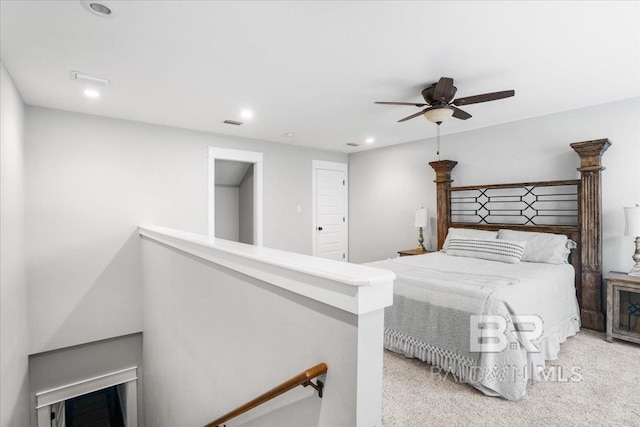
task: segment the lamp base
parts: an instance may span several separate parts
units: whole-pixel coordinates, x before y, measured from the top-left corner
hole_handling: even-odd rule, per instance
[[[635,238],[635,252],[632,258],[634,261],[634,265],[628,274],[628,275],[633,276],[640,276],[640,236],[639,236]]]
[[[426,253],[426,249],[424,245],[423,228],[421,227],[419,227],[419,236],[418,241],[419,245],[417,248],[417,250],[421,250]]]

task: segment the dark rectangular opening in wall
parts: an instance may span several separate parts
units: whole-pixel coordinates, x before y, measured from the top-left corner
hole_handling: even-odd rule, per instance
[[[65,427],[125,427],[125,413],[126,397],[121,394],[126,393],[125,389],[117,386],[113,386],[69,399],[64,402],[65,414]]]

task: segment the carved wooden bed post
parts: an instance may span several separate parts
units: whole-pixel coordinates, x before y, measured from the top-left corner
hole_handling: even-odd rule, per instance
[[[442,249],[447,233],[450,216],[450,207],[448,190],[451,186],[451,172],[458,162],[447,160],[443,160],[429,163],[436,173],[436,181],[435,179],[437,194],[437,246],[438,250]]]
[[[602,262],[601,219],[602,204],[601,199],[601,172],[605,169],[601,164],[601,157],[611,144],[608,138],[590,141],[580,142],[570,144],[580,157],[581,189],[580,193],[581,231],[582,281],[581,291],[578,296],[581,308],[582,327],[599,331],[604,331],[604,315],[602,311],[602,275],[601,266]]]

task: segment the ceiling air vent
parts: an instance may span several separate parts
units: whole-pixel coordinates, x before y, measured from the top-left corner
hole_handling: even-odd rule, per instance
[[[223,124],[227,124],[239,126],[243,124],[243,122],[232,120],[224,120]]]
[[[352,142],[348,142],[350,143],[346,143],[346,145],[353,147],[358,147],[360,144]]]
[[[70,71],[70,76],[72,80],[77,80],[86,82],[94,84],[102,85],[104,86],[109,85],[110,81],[111,80],[98,77],[85,73],[73,70]]]

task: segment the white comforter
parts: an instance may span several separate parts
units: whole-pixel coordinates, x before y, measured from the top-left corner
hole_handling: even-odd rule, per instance
[[[527,379],[536,379],[546,360],[556,359],[560,343],[580,329],[579,313],[574,284],[574,269],[570,264],[557,265],[525,262],[516,264],[450,256],[440,252],[377,262],[368,264],[393,271],[397,276],[394,286],[394,305],[385,310],[385,348],[421,359],[450,372],[487,394],[517,400],[526,394]],[[500,315],[509,320],[515,315],[539,315],[543,321],[543,335],[533,343],[541,352],[529,352],[523,346],[513,345],[498,353],[470,352],[469,315]]]

